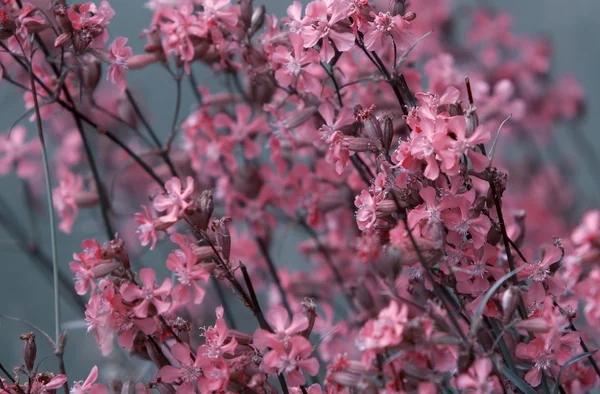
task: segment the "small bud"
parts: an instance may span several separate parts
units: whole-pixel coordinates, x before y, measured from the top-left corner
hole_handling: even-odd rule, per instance
[[[125,244],[123,239],[119,237],[119,233],[116,233],[114,239],[108,242],[103,245],[102,252],[103,258],[110,259],[117,259],[127,270],[130,266],[130,261],[128,253],[125,248]]]
[[[10,14],[9,16],[9,8],[7,7],[0,10],[0,40],[4,40],[11,37],[15,32],[17,28],[16,22],[14,20]]]
[[[417,18],[415,17],[417,16],[415,12],[410,11],[410,12],[407,13],[403,15],[403,19],[404,19],[408,22],[410,22]]]
[[[287,129],[292,129],[301,125],[313,116],[319,109],[315,106],[310,106],[294,112],[290,117],[286,118],[283,122],[283,126]]]
[[[393,117],[390,115],[386,115],[383,119],[384,123],[382,133],[383,131],[383,149],[386,154],[388,153],[391,147],[393,141],[394,133]]]
[[[306,297],[302,302],[303,309],[306,316],[308,317],[309,325],[301,334],[303,336],[308,339],[313,329],[316,318],[316,305],[313,298]]]
[[[266,8],[263,4],[259,7],[254,9],[251,20],[250,30],[249,28],[248,32],[248,36],[251,37],[260,29],[261,29],[263,25],[265,20]]]
[[[224,259],[227,261],[229,260],[231,248],[231,236],[227,225],[232,219],[225,217],[220,219],[213,219],[210,228],[214,234],[217,245],[221,248],[221,253]]]
[[[170,365],[169,361],[165,356],[160,348],[159,348],[157,343],[151,338],[147,337],[144,341],[145,346],[147,353],[150,358],[159,369],[166,365]]]
[[[466,134],[465,134],[467,138],[473,135],[474,131],[479,125],[479,119],[477,113],[477,107],[474,105],[470,105],[465,112],[466,126]]]
[[[395,201],[390,199],[386,199],[388,200],[383,200],[378,203],[377,204],[376,211],[377,217],[384,217],[389,215],[397,211],[398,207]]]
[[[168,323],[171,327],[180,340],[186,343],[190,344],[190,331],[191,327],[189,322],[181,317],[177,317],[177,318],[169,321]]]
[[[551,329],[545,319],[541,318],[530,318],[522,321],[520,321],[516,324],[516,328],[525,330],[529,331],[533,333],[546,333]]]
[[[111,261],[97,265],[92,268],[92,273],[94,278],[96,279],[104,277],[108,275],[113,271],[119,268],[120,267],[120,263],[112,261]]]
[[[23,356],[26,367],[31,372],[34,368],[37,352],[37,348],[35,340],[35,335],[32,331],[27,333],[20,334],[20,339],[24,341],[23,346]]]
[[[375,143],[373,143],[371,139],[362,137],[343,137],[343,143],[350,151],[359,152],[377,152],[378,148]]]
[[[253,0],[239,0],[240,13],[239,22],[245,30],[251,25],[251,21],[253,13]]]
[[[177,392],[176,391],[172,385],[162,382],[160,382],[156,384],[156,388],[159,393],[160,394],[174,394]]]
[[[161,61],[163,57],[160,52],[150,53],[140,54],[132,56],[126,60],[127,68],[131,70],[142,69],[154,63]]]
[[[520,290],[514,286],[510,286],[502,295],[501,303],[502,307],[503,317],[503,323],[507,324],[511,321],[514,314],[519,304],[520,298]]]
[[[391,10],[392,16],[400,15],[404,15],[406,5],[405,7],[406,0],[392,0],[392,6]]]
[[[212,191],[207,189],[207,190],[202,191],[201,195],[197,198],[186,212],[190,220],[193,224],[195,228],[203,230],[207,229],[214,209],[214,205]]]

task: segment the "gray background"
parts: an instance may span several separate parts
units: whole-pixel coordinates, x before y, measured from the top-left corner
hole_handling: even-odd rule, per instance
[[[600,3],[596,0],[528,0],[494,0],[485,3],[510,12],[514,17],[515,31],[546,35],[553,45],[552,72],[557,75],[570,71],[585,87],[589,112],[582,126],[584,131],[596,149],[599,141],[595,126],[600,123],[600,79],[597,74],[600,67],[600,48],[597,30],[600,12]],[[53,311],[52,288],[47,280],[34,268],[31,260],[18,250],[5,232],[0,230],[0,313],[29,320],[53,335]],[[154,66],[145,70],[127,73],[129,84],[143,100],[144,110],[158,130],[168,130],[174,106],[175,86],[169,76]],[[112,0],[112,4],[117,13],[110,26],[111,36],[127,36],[135,53],[141,52],[144,41],[137,38],[140,31],[147,26],[151,12],[142,8],[141,0]],[[86,335],[84,329],[71,329],[66,352],[66,361],[70,379],[84,379],[94,363],[103,364],[93,338]],[[26,329],[22,324],[0,319],[0,361],[9,369],[21,361],[21,342],[17,336]],[[6,131],[23,111],[22,97],[5,83],[0,82],[0,130]],[[20,217],[26,217],[19,182],[10,175],[0,180],[0,194],[10,202],[13,212]],[[95,234],[78,230],[84,226],[76,226],[76,230],[70,237],[59,232],[59,250],[62,267],[66,269],[72,252],[79,249],[80,241]],[[589,172],[576,166],[577,170],[572,175],[584,190],[581,207],[587,206],[595,193],[595,181]],[[52,370],[56,363],[43,339],[38,338],[38,361],[47,356],[42,367]],[[69,327],[76,327],[82,318],[69,303],[63,302],[63,322],[76,322]],[[263,1],[271,14],[284,15],[288,1]],[[218,87],[210,71],[198,69],[198,76],[202,83],[214,88]],[[184,90],[182,115],[194,101],[187,86]],[[47,223],[43,217],[40,223],[40,236],[48,251]],[[294,247],[294,241],[287,238],[285,243],[274,253],[277,261],[284,251]],[[562,139],[558,142],[566,146],[573,159],[577,154],[569,139]],[[85,212],[80,220],[87,220]]]

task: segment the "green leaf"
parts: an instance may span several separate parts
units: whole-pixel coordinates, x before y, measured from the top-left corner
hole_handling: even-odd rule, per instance
[[[432,30],[422,36],[406,51],[398,61],[396,65],[396,68],[402,66],[404,62],[405,62],[409,55],[420,42],[422,40],[432,33],[434,31]]]
[[[597,351],[598,350],[594,350],[577,355],[568,360],[561,368],[558,373],[556,378],[556,382],[553,389],[553,394],[558,394],[559,392],[559,384],[561,376],[564,370],[565,370],[570,366],[585,358],[587,358],[593,356]]]
[[[526,263],[520,267],[510,272],[502,277],[487,291],[478,307],[473,316],[471,327],[471,335],[475,336],[478,327],[485,307],[487,303],[498,289],[509,279],[515,275],[527,266]]]
[[[502,364],[503,365],[499,365],[499,369],[502,374],[509,380],[513,383],[515,387],[525,394],[538,394],[535,389],[524,380],[512,371],[509,368]]]

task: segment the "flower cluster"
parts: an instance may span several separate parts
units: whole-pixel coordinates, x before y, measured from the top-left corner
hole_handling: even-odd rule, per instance
[[[0,138],[0,174],[16,173],[32,206],[47,194],[60,221],[57,229],[68,234],[80,226],[105,232],[85,240],[69,264],[75,285],[66,289],[77,300],[87,297],[80,313],[104,357],[126,348],[134,365],[140,357],[155,367],[135,381],[128,372],[110,382],[113,392],[164,393],[426,393],[449,392],[486,393],[552,391],[581,394],[599,386],[597,358],[600,284],[600,211],[588,211],[579,225],[572,227],[574,198],[560,169],[537,155],[507,159],[503,153],[512,142],[544,149],[557,123],[582,116],[583,90],[573,78],[551,79],[548,43],[513,33],[509,15],[486,10],[453,11],[446,0],[410,3],[400,0],[318,0],[292,3],[281,19],[249,0],[149,0],[152,19],[142,35],[146,40],[143,53],[134,53],[125,37],[111,37],[108,24],[115,14],[108,1],[69,4],[59,0],[50,7],[6,0],[0,6],[1,66],[3,82],[24,91],[24,106],[40,137],[28,140],[25,127],[17,126]],[[0,381],[0,393],[53,393],[62,386],[76,394],[108,392],[95,366],[86,380],[69,385],[65,373],[38,372],[34,336],[25,333],[23,355],[25,364]],[[167,136],[158,135],[127,82],[126,73],[158,63],[177,84],[176,112]],[[214,92],[196,84],[193,65],[202,63],[223,79],[227,92]],[[307,265],[301,268],[276,259],[281,248],[291,255],[294,248],[281,245],[289,229],[298,230],[296,249]],[[181,116],[182,84],[189,81],[196,101],[187,115]],[[17,244],[30,245],[18,222],[0,213]],[[50,170],[55,186],[49,193],[38,186],[41,168]],[[100,212],[98,224],[78,215],[82,208]],[[452,24],[456,15],[470,22],[465,35]],[[51,343],[59,360],[68,350],[59,339]],[[34,246],[27,250],[43,264],[47,263]],[[140,258],[150,249],[153,263]],[[51,160],[39,160],[47,148]],[[101,82],[104,63],[108,82]]]

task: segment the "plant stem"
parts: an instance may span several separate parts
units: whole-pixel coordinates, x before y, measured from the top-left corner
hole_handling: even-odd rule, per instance
[[[36,124],[39,138],[42,149],[42,157],[43,161],[47,199],[50,221],[50,230],[51,252],[53,272],[54,301],[55,319],[55,343],[59,345],[60,325],[60,310],[59,287],[58,264],[58,258],[56,236],[55,215],[52,192],[51,179],[47,149],[44,138],[42,123],[36,89],[32,61],[29,68],[30,80],[36,116]]]

